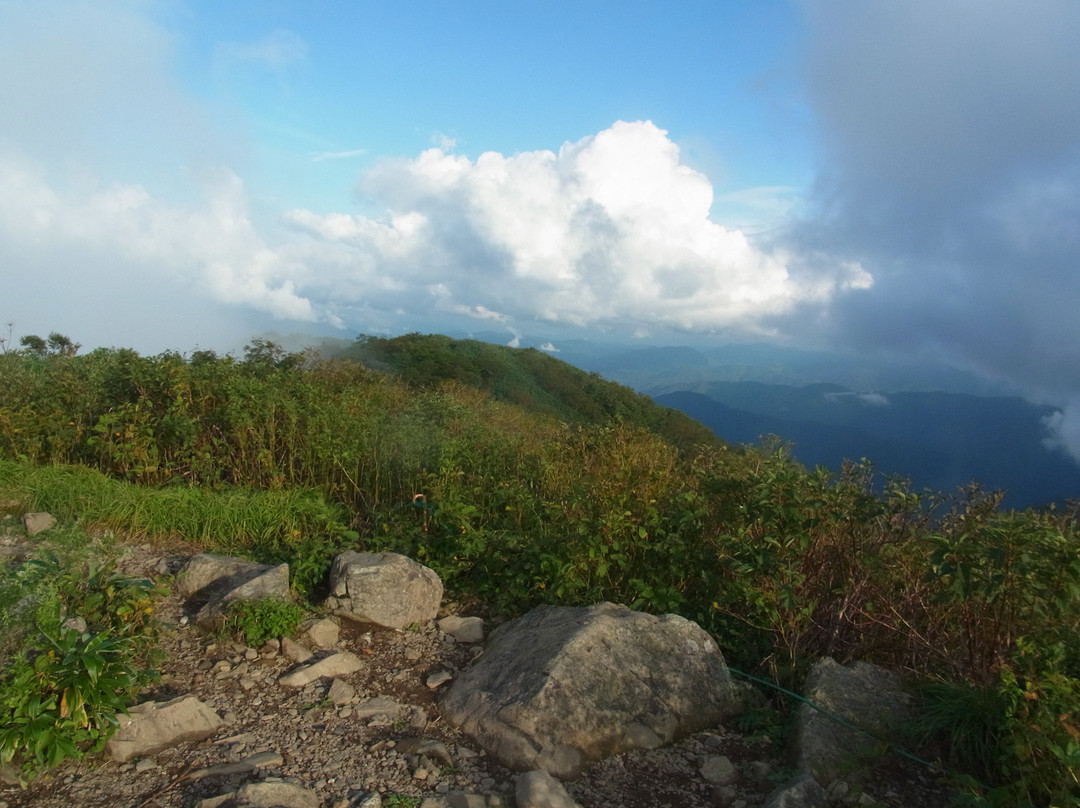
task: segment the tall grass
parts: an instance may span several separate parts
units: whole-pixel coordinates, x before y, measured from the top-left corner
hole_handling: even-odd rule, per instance
[[[158,539],[182,538],[208,550],[239,552],[300,536],[321,536],[341,532],[347,516],[342,507],[328,503],[320,492],[308,489],[265,491],[250,489],[215,490],[187,487],[144,488],[110,478],[95,470],[79,466],[33,466],[0,459],[0,496],[21,498],[31,510],[47,511],[64,520],[79,520],[86,528],[117,531],[130,536]]]

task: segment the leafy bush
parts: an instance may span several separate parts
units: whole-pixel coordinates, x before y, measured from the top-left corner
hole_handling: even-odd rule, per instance
[[[304,618],[304,610],[294,603],[272,599],[234,601],[229,608],[226,621],[226,630],[242,638],[247,646],[258,648],[271,639],[294,636]]]
[[[42,559],[29,561],[17,569],[6,567],[0,572],[0,597],[14,608],[4,614],[5,663],[0,670],[0,763],[17,763],[26,779],[61,761],[100,748],[116,725],[115,714],[124,710],[140,688],[157,677],[153,667],[158,624],[153,616],[153,601],[161,592],[150,582],[116,574],[113,563],[83,565],[74,557],[47,552]],[[70,627],[70,618],[78,618],[87,624],[85,632]]]
[[[100,748],[116,726],[116,713],[125,710],[130,698],[153,677],[137,665],[138,640],[105,632],[93,634],[69,630],[56,637],[41,635],[41,645],[16,660],[0,682],[0,763],[20,763],[23,776],[32,777],[40,770]]]

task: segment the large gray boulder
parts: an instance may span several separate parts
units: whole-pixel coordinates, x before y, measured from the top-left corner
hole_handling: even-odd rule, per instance
[[[739,709],[739,692],[713,639],[697,625],[676,615],[653,616],[608,603],[587,607],[538,607],[494,632],[488,649],[454,681],[442,703],[445,718],[471,736],[502,764],[522,770],[543,769],[562,779],[577,777],[584,765],[626,750],[655,747],[716,724]]]
[[[442,582],[434,571],[402,555],[394,553],[367,553],[348,551],[337,556],[331,568],[330,577],[331,596],[325,601],[325,606],[336,615],[359,622],[372,623],[395,629],[403,629],[414,623],[422,624],[436,617],[443,594]]]
[[[840,723],[829,715],[806,704],[800,706],[797,720],[794,756],[797,767],[826,785],[884,753],[890,740],[895,740],[898,728],[913,715],[915,701],[896,672],[869,663],[855,662],[843,666],[826,657],[811,668],[803,688],[805,697],[831,714],[840,717],[846,723]]]
[[[191,557],[177,575],[174,589],[187,600],[187,609],[196,612],[195,622],[202,630],[213,631],[221,626],[231,604],[240,600],[290,599],[288,564],[275,566],[256,563],[245,559],[207,554],[201,554]]]

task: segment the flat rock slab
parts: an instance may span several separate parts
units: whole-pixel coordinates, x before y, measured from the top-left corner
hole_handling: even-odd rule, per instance
[[[212,777],[224,777],[252,772],[260,768],[274,767],[283,765],[285,759],[278,753],[271,750],[250,755],[235,763],[225,763],[194,771],[187,775],[187,779],[194,780]]]
[[[363,665],[362,660],[356,655],[350,652],[340,652],[308,664],[281,676],[277,682],[283,686],[297,688],[303,687],[323,677],[330,678],[346,675],[360,669]]]
[[[370,718],[379,715],[396,716],[402,711],[406,709],[406,705],[401,704],[387,696],[378,696],[354,706],[354,714],[359,718]]]
[[[115,761],[124,762],[134,757],[149,755],[183,742],[202,740],[217,731],[224,723],[214,710],[193,696],[183,696],[166,703],[147,702],[133,707],[128,715],[117,714],[118,729],[106,744],[107,751]]]
[[[714,640],[696,624],[676,615],[652,616],[607,603],[589,607],[538,607],[494,632],[488,648],[471,667],[458,675],[441,703],[447,720],[471,736],[499,762],[520,770],[543,769],[560,778],[576,778],[584,765],[623,751],[654,748],[716,724],[739,710],[741,698]]]
[[[275,779],[268,779],[264,781],[248,783],[235,792],[205,799],[197,803],[197,808],[322,808],[322,801],[318,794],[299,785]]]
[[[422,624],[436,618],[443,593],[442,582],[434,571],[402,555],[394,553],[363,553],[351,551],[337,555],[330,571],[331,596],[324,603],[333,614],[359,622],[366,622],[402,630],[415,623]]]

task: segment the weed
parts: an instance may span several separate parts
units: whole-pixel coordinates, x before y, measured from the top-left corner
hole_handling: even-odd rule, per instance
[[[226,630],[242,638],[247,646],[258,648],[271,639],[293,636],[304,618],[304,610],[299,606],[290,602],[272,599],[237,601],[230,605],[226,618]]]
[[[158,625],[153,616],[153,601],[160,592],[149,582],[118,575],[112,563],[91,563],[85,568],[65,557],[50,553],[28,562],[16,571],[6,568],[0,571],[0,596],[14,607],[4,613],[4,645],[8,661],[0,671],[0,763],[16,763],[27,780],[56,763],[100,747],[116,726],[115,713],[123,711],[141,687],[157,678],[152,666]],[[65,617],[79,617],[87,626],[86,632],[63,627]]]
[[[409,796],[398,793],[391,793],[383,796],[383,805],[387,808],[418,808],[422,801],[420,797]]]

